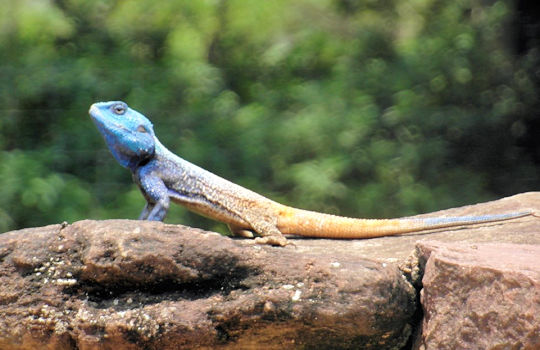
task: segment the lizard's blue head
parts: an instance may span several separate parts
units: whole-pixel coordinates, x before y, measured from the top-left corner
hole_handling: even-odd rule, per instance
[[[138,112],[128,107],[126,103],[119,101],[111,101],[94,103],[90,108],[89,113],[112,153],[119,163],[123,166],[132,169],[152,156],[155,150],[155,137],[152,123],[144,116]]]

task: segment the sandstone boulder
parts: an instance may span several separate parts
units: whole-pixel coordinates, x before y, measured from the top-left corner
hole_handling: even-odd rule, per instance
[[[481,339],[482,332],[499,341],[492,349],[522,349],[538,340],[538,330],[530,327],[537,323],[538,289],[537,269],[529,271],[508,256],[497,263],[496,256],[518,251],[529,267],[540,245],[540,219],[534,215],[513,220],[365,240],[292,239],[294,245],[283,247],[255,246],[251,240],[235,240],[212,233],[177,225],[127,220],[87,221],[0,233],[0,349],[219,349],[411,349],[411,332],[418,333],[416,348],[436,349],[453,340],[445,331],[450,327],[465,326],[460,343],[474,348],[474,337]],[[490,202],[423,215],[432,216],[481,215],[530,210],[540,213],[540,192],[530,192]],[[444,306],[444,284],[454,278],[471,289],[460,289],[458,285],[450,285],[461,297],[453,296],[449,301],[466,309],[450,318],[438,318],[450,313],[450,306]],[[485,314],[474,306],[489,297],[509,310],[491,309]],[[418,293],[422,287],[426,318],[423,322]],[[464,267],[479,273],[462,273],[444,265]],[[501,325],[495,315],[502,315],[510,321]],[[475,318],[481,326],[475,328],[466,322]],[[439,259],[437,251],[446,244],[450,244]],[[482,258],[478,252],[486,249],[491,252]],[[532,245],[527,248],[499,243]],[[506,327],[516,323],[521,326],[518,330]],[[466,244],[457,248],[451,242]],[[498,243],[487,248],[483,243]]]
[[[225,349],[254,348],[277,349],[326,347],[336,349],[340,348],[393,349],[402,347],[409,337],[411,329],[410,321],[416,305],[416,291],[402,276],[397,266],[364,259],[350,252],[309,255],[292,246],[281,248],[255,245],[249,240],[236,240],[195,229],[161,223],[124,220],[81,221],[67,226],[57,225],[0,234],[0,349],[172,349],[191,348]]]
[[[424,312],[421,335],[417,342],[416,349],[531,349],[540,349],[540,245],[496,243],[453,243],[429,241],[417,244],[417,257],[426,262],[422,282],[421,301]]]

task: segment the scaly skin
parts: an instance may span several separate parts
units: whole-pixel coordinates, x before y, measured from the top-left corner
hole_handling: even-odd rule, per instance
[[[197,213],[228,224],[233,234],[246,237],[253,237],[253,232],[259,235],[256,239],[257,243],[285,246],[287,241],[283,234],[293,234],[311,237],[352,239],[377,237],[440,228],[511,219],[533,214],[529,212],[524,212],[495,215],[442,218],[414,219],[359,219],[342,217],[298,209],[283,205],[213,174],[175,155],[162,145],[154,134],[152,123],[143,115],[127,106],[123,101],[98,102],[91,106],[89,113],[106,142],[113,155],[121,165],[131,170],[134,180],[142,191],[147,203],[138,219],[162,221],[165,217],[171,200]]]

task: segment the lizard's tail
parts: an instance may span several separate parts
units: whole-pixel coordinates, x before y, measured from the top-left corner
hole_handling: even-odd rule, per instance
[[[421,218],[377,219],[361,219],[344,217],[320,213],[288,207],[284,207],[280,212],[278,223],[278,229],[284,234],[292,234],[310,237],[351,239],[360,238],[371,238],[447,227],[451,227],[507,220],[532,215],[532,212],[522,212],[477,216]]]

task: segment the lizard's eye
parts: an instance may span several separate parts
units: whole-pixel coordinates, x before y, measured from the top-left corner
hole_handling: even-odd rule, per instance
[[[148,133],[148,131],[143,125],[139,125],[137,129],[138,132],[144,133]]]
[[[115,114],[119,115],[123,115],[126,111],[126,107],[120,104],[119,104],[112,106],[112,110]]]

